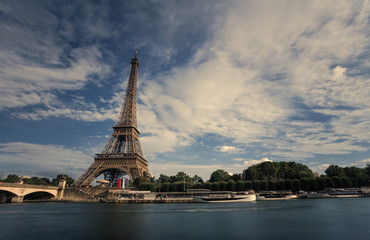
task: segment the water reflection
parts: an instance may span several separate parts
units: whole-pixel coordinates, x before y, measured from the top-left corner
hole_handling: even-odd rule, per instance
[[[367,239],[370,233],[367,226],[370,218],[370,198],[362,199],[326,199],[236,203],[184,204],[126,204],[52,203],[0,204],[0,239],[228,239],[232,238],[251,239],[347,239],[351,238],[362,239]]]

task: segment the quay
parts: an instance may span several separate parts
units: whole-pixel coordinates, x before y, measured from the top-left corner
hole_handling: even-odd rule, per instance
[[[124,203],[136,204],[151,203],[194,203],[194,197],[214,195],[215,194],[230,194],[230,191],[213,191],[206,189],[188,189],[187,192],[160,192],[140,191],[125,189],[120,189],[102,186],[86,188],[66,187],[65,180],[61,180],[58,187],[35,185],[16,183],[8,183],[0,182],[0,203],[16,203],[40,201],[83,202]],[[370,197],[370,187],[365,188],[335,189],[327,189],[321,192],[312,192],[294,195],[289,191],[273,191],[257,193],[257,200],[262,200],[261,195],[266,200],[279,200],[279,198],[294,198],[298,199],[303,198],[334,198],[357,197]]]

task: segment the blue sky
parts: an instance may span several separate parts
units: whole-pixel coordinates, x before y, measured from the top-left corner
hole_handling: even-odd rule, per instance
[[[249,166],[263,161],[296,161],[307,165],[315,171],[322,173],[329,164],[364,167],[370,160],[369,140],[370,136],[370,1],[189,1],[0,1],[0,169],[4,175],[11,173],[52,177],[62,172],[76,178],[93,162],[94,154],[100,152],[108,140],[122,104],[132,57],[138,48],[140,64],[138,78],[138,124],[141,144],[151,172],[158,177],[160,173],[171,175],[183,170],[191,176],[198,174],[207,180],[214,170],[223,169],[233,173],[240,173]]]

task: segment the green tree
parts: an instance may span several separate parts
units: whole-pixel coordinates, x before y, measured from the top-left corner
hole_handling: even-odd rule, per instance
[[[269,182],[269,190],[273,191],[277,190],[277,186],[276,181],[271,180],[267,182]]]
[[[250,166],[248,169],[244,170],[244,174],[243,175],[245,179],[245,180],[249,180],[251,181],[262,178],[260,176],[260,171],[257,166],[258,165],[252,165],[254,166]]]
[[[247,169],[243,171],[243,175],[246,180],[261,180],[276,181],[279,179],[292,179],[299,178],[297,179],[306,178],[310,178],[314,176],[312,170],[305,165],[293,162],[264,162],[259,164],[251,166]]]
[[[264,191],[268,191],[269,189],[269,182],[266,180],[262,180],[260,186],[261,190]]]
[[[261,191],[261,184],[260,180],[254,180],[253,183],[253,189],[257,192]]]
[[[299,179],[294,179],[293,182],[293,191],[296,192],[300,191],[301,189],[301,183]]]
[[[352,188],[352,182],[350,178],[346,177],[341,177],[342,183],[344,188]]]
[[[164,182],[161,187],[161,191],[164,192],[169,192],[170,190],[170,183],[168,182]]]
[[[177,182],[178,181],[184,181],[189,182],[193,180],[184,172],[178,172],[176,175]]]
[[[295,178],[300,179],[305,178],[309,178],[314,177],[313,173],[308,171],[299,171],[295,174]]]
[[[219,182],[220,186],[220,191],[227,191],[227,182],[223,181],[221,181]]]
[[[68,185],[72,185],[74,183],[74,179],[70,177],[67,175],[63,174],[59,174],[58,176],[57,174],[57,177],[51,180],[53,181],[50,183],[54,186],[58,186],[60,180],[64,179],[66,180],[66,184]]]
[[[148,181],[148,179],[147,178],[143,176],[141,176],[137,177],[135,180],[134,178],[133,184],[135,187],[139,187],[142,183],[147,183]]]
[[[277,180],[277,175],[280,169],[280,164],[277,162],[263,162],[259,164],[260,172],[261,170],[260,176],[262,177],[261,180],[265,179],[268,180]]]
[[[253,189],[253,185],[252,181],[248,180],[246,181],[245,182],[245,189],[249,189],[247,190]]]
[[[46,184],[43,185],[51,185],[51,182],[49,178],[47,178],[44,177],[40,179]]]
[[[211,185],[211,190],[214,191],[220,191],[220,183],[216,182],[213,182]]]
[[[365,167],[366,178],[369,179],[370,179],[370,164],[366,164],[368,165]]]
[[[20,178],[18,175],[14,174],[9,174],[6,179],[2,180],[5,182],[13,183],[17,182]]]
[[[343,187],[342,178],[338,176],[333,176],[332,178],[334,181],[336,189],[337,188],[341,188]]]
[[[324,177],[325,184],[325,188],[334,188],[335,186],[334,180],[330,177]]]
[[[182,182],[173,182],[175,183],[170,183],[170,191],[173,192],[183,192],[184,190],[184,183]]]
[[[149,183],[140,183],[139,186],[139,190],[142,191],[147,191],[147,190],[148,186],[147,188],[148,184]]]
[[[236,191],[236,183],[232,180],[231,179],[228,183],[227,188],[228,191]]]
[[[162,183],[169,182],[170,182],[170,180],[169,176],[162,174],[160,174],[158,181]]]
[[[236,182],[242,179],[242,175],[240,174],[233,174],[230,178],[234,181]]]
[[[340,177],[345,176],[345,172],[343,168],[338,166],[339,165],[330,165],[325,171],[325,172],[329,177],[333,177],[337,176]]]
[[[300,179],[301,190],[302,189],[306,191],[309,191],[310,190],[310,186],[309,181],[307,178],[304,178]]]
[[[244,182],[240,180],[238,180],[236,185],[237,191],[245,191],[246,190]]]
[[[345,175],[346,177],[353,178],[366,178],[366,171],[364,167],[364,169],[356,167],[345,167],[344,169]]]
[[[310,178],[308,179],[309,181],[309,189],[312,191],[317,191],[319,189],[319,185],[317,179],[318,178]]]
[[[225,171],[220,169],[218,170],[217,170],[212,173],[209,181],[212,182],[229,181],[230,177],[230,175]]]
[[[360,186],[359,182],[357,178],[351,178],[352,186],[355,187],[361,187],[361,184]]]
[[[173,183],[178,181],[177,177],[174,175],[170,176],[169,179],[170,183]]]
[[[204,182],[202,178],[200,176],[196,175],[194,175],[192,179],[194,184],[198,183],[199,181],[200,183]]]
[[[356,178],[357,183],[357,187],[361,187],[366,186],[366,181],[367,183],[366,178]]]
[[[288,190],[294,191],[293,181],[290,179],[285,179],[285,188]]]
[[[207,189],[211,190],[211,183],[209,182],[205,182],[204,184],[204,188]]]
[[[283,179],[279,179],[276,184],[277,185],[277,189],[280,190],[285,190],[286,189],[285,185],[285,181]]]
[[[28,179],[24,179],[24,183],[26,184],[41,185],[49,185],[45,180],[41,179],[38,177],[32,177]],[[50,183],[50,181],[48,178],[48,182]]]

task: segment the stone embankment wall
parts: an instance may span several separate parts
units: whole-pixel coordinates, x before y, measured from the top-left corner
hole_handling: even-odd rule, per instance
[[[98,201],[102,198],[104,198],[107,196],[107,192],[109,192],[105,189],[80,189],[70,188],[66,188],[63,195],[62,200],[63,201]]]

